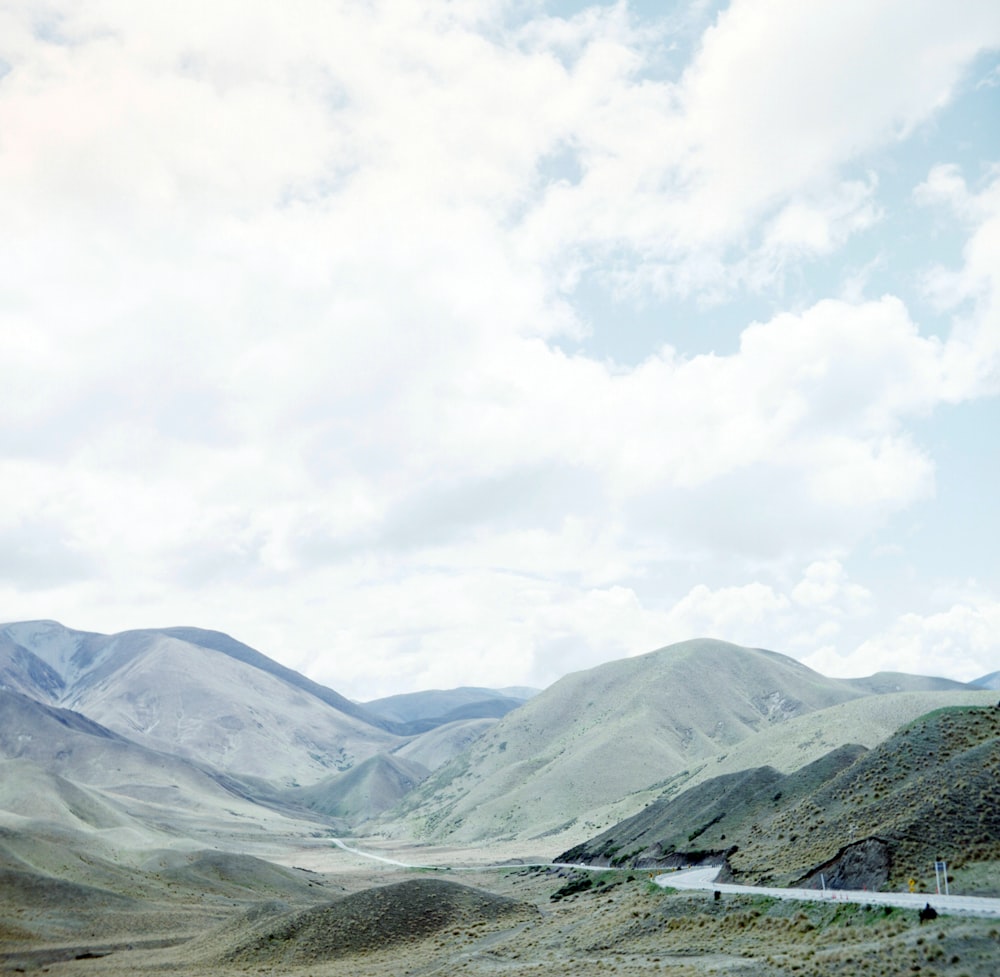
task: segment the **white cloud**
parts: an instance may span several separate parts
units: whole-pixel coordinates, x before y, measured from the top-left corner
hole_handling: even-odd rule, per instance
[[[945,205],[971,229],[963,251],[963,264],[958,270],[935,264],[925,278],[925,292],[938,308],[955,314],[950,368],[964,390],[995,395],[1000,389],[1000,161],[990,168],[987,181],[977,193],[970,190],[958,167],[950,164],[933,167],[925,182],[917,187],[914,195],[917,202],[927,206]]]
[[[735,587],[724,587],[713,591],[704,585],[696,586],[670,610],[668,620],[676,640],[684,640],[683,636],[716,636],[738,643],[752,646],[760,643],[755,634],[773,634],[776,629],[772,619],[781,615],[790,606],[787,597],[774,591],[772,587],[758,582]]]
[[[959,17],[933,4],[735,1],[705,34],[685,70],[661,71],[665,28],[645,26],[624,4],[586,9],[570,20],[519,13],[502,4],[417,3],[151,6],[97,1],[6,9],[0,35],[0,211],[0,533],[22,557],[4,606],[108,630],[168,618],[227,628],[344,681],[445,681],[459,663],[551,673],[544,660],[591,662],[700,632],[756,642],[755,633],[798,634],[785,621],[826,594],[846,614],[852,587],[829,560],[915,501],[933,497],[935,460],[910,425],[936,408],[997,389],[997,179],[972,189],[954,166],[932,169],[916,200],[957,215],[970,235],[961,268],[935,269],[928,288],[957,323],[947,339],[927,339],[900,298],[837,302],[818,295],[783,312],[781,278],[878,228],[884,205],[878,160],[952,98],[973,55],[1000,39],[994,4],[970,3]],[[749,287],[770,299],[724,353],[699,354],[663,344],[668,323],[635,367],[567,351],[589,317],[574,286],[588,269],[647,298],[678,292],[708,301]],[[669,564],[675,605],[640,586]],[[812,564],[811,577],[791,591],[786,568]],[[733,560],[748,569],[745,584],[717,571]],[[333,665],[317,653],[337,633]]]
[[[756,289],[762,289],[781,277],[788,266],[793,265],[804,257],[817,257],[826,255],[843,246],[850,237],[873,226],[882,214],[875,200],[876,182],[873,178],[870,182],[845,181],[831,191],[812,199],[798,197],[789,201],[765,226],[762,244],[746,261],[744,275],[748,285]]]
[[[872,596],[870,590],[860,585],[849,581],[845,569],[839,560],[827,559],[811,563],[806,569],[802,579],[791,591],[792,600],[805,607],[829,614],[855,613],[865,609]]]
[[[975,603],[956,604],[945,610],[929,614],[908,613],[902,616],[888,629],[865,641],[846,655],[827,650],[804,660],[807,664],[829,675],[846,676],[868,675],[878,671],[905,671],[918,674],[939,675],[959,680],[970,681],[996,670],[996,636],[1000,627],[1000,602],[987,598]]]

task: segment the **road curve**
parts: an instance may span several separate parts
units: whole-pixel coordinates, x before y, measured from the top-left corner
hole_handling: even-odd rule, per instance
[[[984,917],[1000,917],[1000,899],[930,893],[879,892],[863,890],[849,890],[786,888],[776,888],[715,882],[721,865],[657,875],[654,880],[659,886],[680,889],[717,890],[724,893],[765,895],[776,898],[811,901],[837,901],[864,904],[894,906],[919,910],[929,903],[938,913],[969,915]]]
[[[919,910],[929,903],[938,913],[1000,918],[1000,899],[925,893],[878,892],[863,890],[832,890],[751,886],[715,882],[720,865],[656,875],[654,882],[663,888],[711,890],[734,894],[754,894],[789,900],[820,901],[835,901],[875,905],[887,905]],[[535,867],[530,863],[507,863],[500,865],[463,866],[459,865],[431,865],[406,862],[349,846],[339,838],[330,838],[333,844],[347,852],[386,864],[406,868],[442,871],[468,871],[533,867],[570,868],[586,871],[605,871],[607,867],[578,864],[540,863]]]

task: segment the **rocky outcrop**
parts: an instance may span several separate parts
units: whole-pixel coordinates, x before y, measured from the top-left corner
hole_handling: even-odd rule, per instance
[[[871,837],[844,847],[831,859],[818,866],[793,883],[793,887],[818,888],[824,884],[827,889],[878,890],[889,880],[892,861],[890,844],[881,838]]]

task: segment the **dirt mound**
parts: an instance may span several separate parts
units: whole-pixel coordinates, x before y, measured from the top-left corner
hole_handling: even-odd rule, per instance
[[[249,855],[209,850],[191,853],[161,852],[145,863],[144,869],[170,884],[181,885],[205,895],[209,894],[225,898],[286,899],[292,902],[320,901],[323,883],[315,873],[309,873],[302,869],[289,869]],[[329,899],[334,894],[327,892],[324,898]]]
[[[301,964],[386,949],[425,938],[449,927],[466,927],[502,921],[509,925],[519,917],[535,918],[539,912],[534,906],[467,886],[438,879],[415,879],[353,894],[331,904],[264,919],[232,949],[224,955],[225,962]]]
[[[123,909],[134,907],[135,901],[115,893],[88,885],[77,884],[40,873],[0,867],[0,906],[13,905],[20,907],[48,908],[82,904],[92,907]]]

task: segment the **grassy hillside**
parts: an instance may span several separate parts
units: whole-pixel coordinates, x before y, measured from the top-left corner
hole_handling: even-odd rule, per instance
[[[729,849],[745,845],[752,833],[759,830],[789,805],[809,796],[866,752],[862,746],[848,744],[790,774],[783,774],[767,766],[724,775],[706,781],[675,797],[662,797],[637,814],[592,839],[565,852],[555,860],[562,862],[637,867],[680,867],[713,855],[718,858]]]
[[[393,751],[393,755],[421,765],[429,771],[435,770],[466,749],[496,723],[496,719],[480,718],[449,723],[435,728],[415,737]]]
[[[903,726],[936,709],[951,706],[992,706],[996,701],[993,693],[978,689],[964,689],[957,691],[902,692],[866,696],[803,715],[768,727],[714,756],[698,760],[669,777],[623,796],[617,802],[589,810],[588,819],[595,827],[586,838],[610,828],[640,812],[662,798],[674,798],[714,778],[767,766],[783,774],[791,773],[850,743],[871,748],[883,742]],[[583,838],[566,833],[562,847],[578,844]]]
[[[957,707],[939,710],[916,720],[861,757],[813,793],[784,809],[764,830],[762,824],[730,859],[733,875],[740,880],[772,883],[811,882],[821,870],[829,873],[865,839],[879,839],[887,850],[886,883],[896,887],[914,878],[926,885],[936,859],[946,859],[952,868],[959,871],[974,862],[1000,861],[1000,708]]]
[[[542,836],[576,824],[585,832],[589,811],[620,801],[625,796],[727,750],[760,731],[781,725],[798,716],[866,695],[843,681],[826,678],[783,655],[705,639],[685,642],[649,654],[606,664],[564,678],[501,720],[463,754],[438,770],[395,809],[400,831],[427,838],[473,841],[489,838]]]
[[[427,769],[417,763],[393,756],[378,755],[363,762],[344,774],[305,788],[285,792],[284,797],[291,803],[333,818],[344,819],[357,823],[390,807],[428,775]]]
[[[820,886],[820,877],[830,887],[901,886],[914,877],[926,889],[936,859],[946,859],[951,869],[969,876],[967,886],[981,892],[1000,890],[1000,882],[972,868],[1000,861],[1000,707],[954,706],[933,711],[908,724],[869,751],[857,745],[840,748],[788,775],[767,766],[707,779],[679,794],[669,792],[634,816],[558,856],[557,861],[637,867],[669,867],[728,856],[728,875],[736,881]]]

